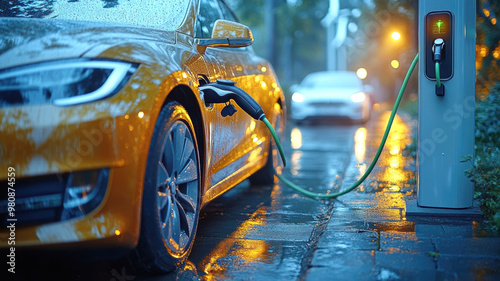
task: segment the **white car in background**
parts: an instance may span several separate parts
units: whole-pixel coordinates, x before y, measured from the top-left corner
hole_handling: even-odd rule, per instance
[[[365,93],[365,88],[360,78],[358,78],[355,72],[347,71],[325,71],[312,73],[306,76],[298,86],[292,88],[293,91],[291,105],[291,117],[294,121],[299,122],[307,120],[311,120],[329,118],[343,118],[359,123],[365,122],[369,119],[371,112],[371,104],[369,95]]]

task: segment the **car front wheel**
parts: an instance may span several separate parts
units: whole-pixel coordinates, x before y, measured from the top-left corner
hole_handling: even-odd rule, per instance
[[[134,255],[134,267],[139,271],[149,273],[163,273],[173,270],[188,257],[192,247],[197,228],[201,198],[201,176],[198,149],[194,128],[191,120],[186,110],[178,102],[169,102],[162,110],[156,123],[148,156],[144,185],[140,240]]]

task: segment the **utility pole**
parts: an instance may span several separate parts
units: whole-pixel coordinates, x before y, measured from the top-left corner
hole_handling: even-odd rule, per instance
[[[336,34],[336,30],[335,21],[337,20],[339,12],[339,0],[330,0],[329,9],[327,14],[321,21],[322,25],[326,28],[327,36],[326,44],[327,66],[327,70],[331,71],[332,70],[338,70],[337,63],[337,47],[334,43],[335,38]]]
[[[327,33],[327,43],[326,47],[327,51],[327,70],[347,70],[347,53],[345,43],[347,36],[349,17],[353,15],[353,10],[350,8],[346,8],[340,9],[339,0],[330,0],[330,4],[328,12],[321,22],[326,29]]]

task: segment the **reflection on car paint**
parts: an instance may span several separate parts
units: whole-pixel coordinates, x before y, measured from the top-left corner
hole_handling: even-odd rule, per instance
[[[102,238],[114,235],[118,236],[121,234],[117,220],[112,217],[102,215],[91,219],[84,224],[75,224],[71,223],[67,224],[49,224],[40,226],[36,230],[36,234],[42,244],[54,242],[63,242],[67,243],[72,242],[76,242],[85,239],[88,233],[91,233],[93,237]]]

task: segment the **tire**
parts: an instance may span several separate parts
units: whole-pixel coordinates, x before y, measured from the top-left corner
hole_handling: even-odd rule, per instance
[[[273,141],[271,140],[269,145],[267,161],[265,166],[249,177],[250,183],[253,185],[265,185],[274,184],[276,179],[274,174],[275,168],[277,168],[279,164],[278,157],[279,157],[279,153]],[[283,138],[285,127],[285,120],[284,113],[280,105],[276,104],[274,113],[275,119],[274,128],[281,141]],[[271,133],[268,134],[271,136]]]
[[[201,201],[201,173],[198,149],[194,128],[191,120],[186,110],[178,102],[169,102],[161,111],[155,126],[148,157],[145,175],[141,221],[141,232],[138,245],[132,256],[132,266],[139,272],[151,274],[165,273],[173,270],[188,257],[192,247],[197,228]]]

